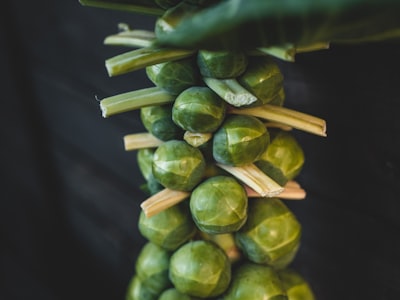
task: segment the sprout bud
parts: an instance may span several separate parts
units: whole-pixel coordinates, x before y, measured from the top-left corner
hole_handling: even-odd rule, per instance
[[[248,62],[247,57],[244,53],[240,52],[222,51],[215,51],[199,50],[197,58],[197,63],[199,67],[201,74],[205,77],[217,78],[222,79],[233,78],[237,77],[242,74],[245,70],[247,66]]]
[[[191,87],[182,92],[175,100],[172,111],[172,119],[177,125],[186,130],[192,132],[201,132],[199,133],[213,132],[220,126],[225,116],[226,104],[217,94],[207,87]]]
[[[255,117],[247,116],[232,115],[226,119],[218,131],[214,134],[213,143],[213,155],[215,160],[220,163],[224,164],[237,166],[244,165],[251,163],[258,159],[261,154],[265,151],[269,142],[269,133],[262,122]]]
[[[131,280],[129,284],[127,289],[126,300],[156,300],[158,297],[158,295],[151,292],[149,290],[142,282],[138,276],[134,276]]]
[[[247,219],[247,197],[245,189],[234,178],[226,176],[216,176],[206,180],[193,190],[190,200],[190,208],[194,221],[199,229],[209,234],[218,234],[234,232],[240,229]]]
[[[196,227],[191,218],[188,206],[183,203],[171,207],[151,217],[146,217],[143,211],[140,214],[138,227],[141,234],[151,242],[167,250],[173,251],[190,239],[196,233]]]
[[[205,160],[200,150],[191,146],[183,141],[172,140],[167,142],[166,142],[158,147],[154,154],[153,164],[152,168],[154,176],[161,184],[167,188],[174,190],[187,191],[191,190],[199,183],[203,176],[205,168]]]
[[[270,265],[277,268],[282,268],[289,264],[294,257],[299,246],[301,233],[301,226],[292,212],[277,198],[258,198],[249,201],[248,220],[244,226],[235,234],[236,242],[250,261],[257,263]]]
[[[229,260],[224,251],[215,244],[207,241],[200,240],[187,243],[178,249],[172,256],[170,262],[170,278],[176,289],[185,294],[202,298],[218,296],[226,290],[229,284],[231,277],[231,268]]]
[[[291,269],[287,269],[279,271],[279,275],[282,281],[288,297],[288,300],[314,300],[315,297],[311,288],[307,282],[300,274],[295,271]]]

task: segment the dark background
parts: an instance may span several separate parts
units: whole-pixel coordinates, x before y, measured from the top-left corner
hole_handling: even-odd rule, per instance
[[[117,23],[126,22],[135,28],[152,29],[154,20],[150,17],[83,7],[77,1],[2,1],[0,12],[1,115],[0,120],[1,159],[0,196],[0,299],[123,299],[126,286],[133,271],[135,258],[144,242],[137,229],[139,204],[146,197],[138,188],[142,182],[136,163],[136,153],[123,151],[122,138],[124,134],[143,131],[136,111],[106,119],[102,119],[96,99],[152,85],[141,71],[115,78],[107,78],[104,60],[126,49],[101,45],[105,36],[117,32]],[[307,201],[287,203],[303,225],[302,246],[293,266],[309,280],[318,299],[399,299],[400,285],[400,198],[400,120],[398,116],[400,97],[400,45],[394,42],[358,46],[332,45],[330,50],[298,55],[296,63],[280,63],[286,79],[287,106],[325,118],[328,124],[328,139],[295,132],[306,153],[306,164],[298,180],[308,192]]]

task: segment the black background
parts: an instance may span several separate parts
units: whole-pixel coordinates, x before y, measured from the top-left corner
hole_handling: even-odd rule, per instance
[[[155,18],[79,6],[78,1],[7,1],[1,2],[0,15],[1,114],[0,119],[1,160],[0,197],[0,299],[123,299],[126,286],[133,271],[135,257],[145,241],[138,233],[137,224],[140,203],[146,197],[138,188],[142,182],[136,163],[136,153],[123,151],[122,135],[144,130],[135,111],[106,119],[102,119],[96,99],[152,85],[141,71],[114,78],[107,78],[104,60],[127,49],[102,45],[104,36],[117,32],[117,24],[124,21],[135,28],[152,29]],[[295,63],[280,63],[286,79],[287,106],[325,118],[328,124],[328,138],[295,132],[306,153],[306,164],[298,180],[309,193],[305,202],[286,202],[295,213],[303,226],[302,246],[293,266],[309,280],[318,299],[399,299],[400,283],[400,198],[400,120],[398,116],[400,97],[400,45],[396,43],[381,43],[358,46],[334,45],[329,50],[299,55]]]

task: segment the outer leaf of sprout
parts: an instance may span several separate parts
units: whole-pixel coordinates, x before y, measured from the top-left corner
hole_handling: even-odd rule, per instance
[[[169,288],[171,289],[166,290],[162,293],[158,299],[159,300],[196,300],[196,299],[200,300],[200,298],[194,297],[184,294],[180,292],[177,289],[173,288]]]
[[[126,298],[124,299],[129,300],[139,300],[137,299],[146,300],[156,300],[158,297],[158,295],[151,292],[149,290],[142,282],[138,276],[134,276],[131,280],[127,289]]]
[[[169,261],[170,257],[170,253],[166,250],[150,242],[149,241],[142,249],[136,261],[135,270],[136,270],[136,274],[140,279],[143,285],[152,293],[158,295],[164,290],[171,284],[168,277]]]
[[[155,149],[148,148],[146,149],[142,149],[138,150],[137,155],[137,160],[140,171],[145,180],[149,180],[152,175],[152,165],[153,157]]]
[[[245,263],[236,270],[232,278],[232,281],[230,287],[224,295],[224,300],[283,300],[287,299],[282,283],[277,272],[271,267],[253,264],[249,263]]]
[[[196,228],[190,216],[190,212],[188,206],[183,203],[171,207],[151,217],[147,217],[142,210],[139,219],[139,230],[143,236],[153,243],[167,250],[173,251],[190,239],[195,234]]]
[[[283,267],[288,264],[298,248],[301,234],[301,226],[291,211],[277,198],[258,198],[249,201],[248,221],[235,235],[237,244],[242,250],[247,258],[251,261],[256,263],[267,264],[276,267]]]
[[[153,162],[153,173],[156,179],[165,187],[173,190],[186,191],[192,190],[200,181],[203,176],[205,168],[205,160],[200,150],[191,146],[183,141],[172,140],[166,142],[158,147],[154,155]]]
[[[216,161],[223,164],[237,166],[251,163],[258,159],[261,154],[265,151],[269,142],[269,134],[262,122],[253,117],[248,117],[242,118],[238,116],[231,116],[226,118],[219,130],[214,134],[213,143],[213,156]]]
[[[139,0],[130,1],[124,0],[113,1],[109,0],[79,0],[80,3],[85,6],[89,6],[101,8],[119,10],[132,12],[139,13],[154,15],[161,15],[165,12],[161,8],[151,1]]]
[[[299,273],[292,269],[287,269],[279,271],[279,275],[282,281],[284,289],[285,289],[289,300],[312,300],[316,299],[310,286],[307,282]]]
[[[193,296],[204,298],[217,296],[223,293],[228,286],[231,278],[231,270],[229,260],[223,250],[211,242],[201,240],[190,242],[181,247],[172,255],[170,265],[170,278],[176,289],[183,293]]]
[[[222,234],[237,231],[245,222],[247,218],[247,196],[244,189],[234,178],[225,176],[216,176],[206,180],[193,190],[190,200],[190,208],[192,216],[199,229],[209,234]]]
[[[225,116],[226,106],[225,102],[215,93],[207,87],[190,87],[178,95],[173,105],[172,116],[173,121],[179,126],[185,130],[192,132],[198,132],[202,133],[213,132],[220,126],[223,121]]]

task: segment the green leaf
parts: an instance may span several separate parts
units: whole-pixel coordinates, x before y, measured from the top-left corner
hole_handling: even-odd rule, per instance
[[[400,37],[400,1],[390,0],[323,0],[319,1],[309,0],[227,0],[203,10],[182,20],[173,31],[164,33],[158,36],[158,41],[163,45],[185,48],[216,49],[236,49],[277,46],[289,44],[304,47],[318,43],[332,42],[337,43],[356,43],[386,40]]]
[[[101,1],[97,0],[79,0],[80,4],[84,6],[88,6],[109,9],[119,10],[138,13],[154,15],[162,15],[165,10],[158,6],[154,1],[138,0],[105,0]]]

